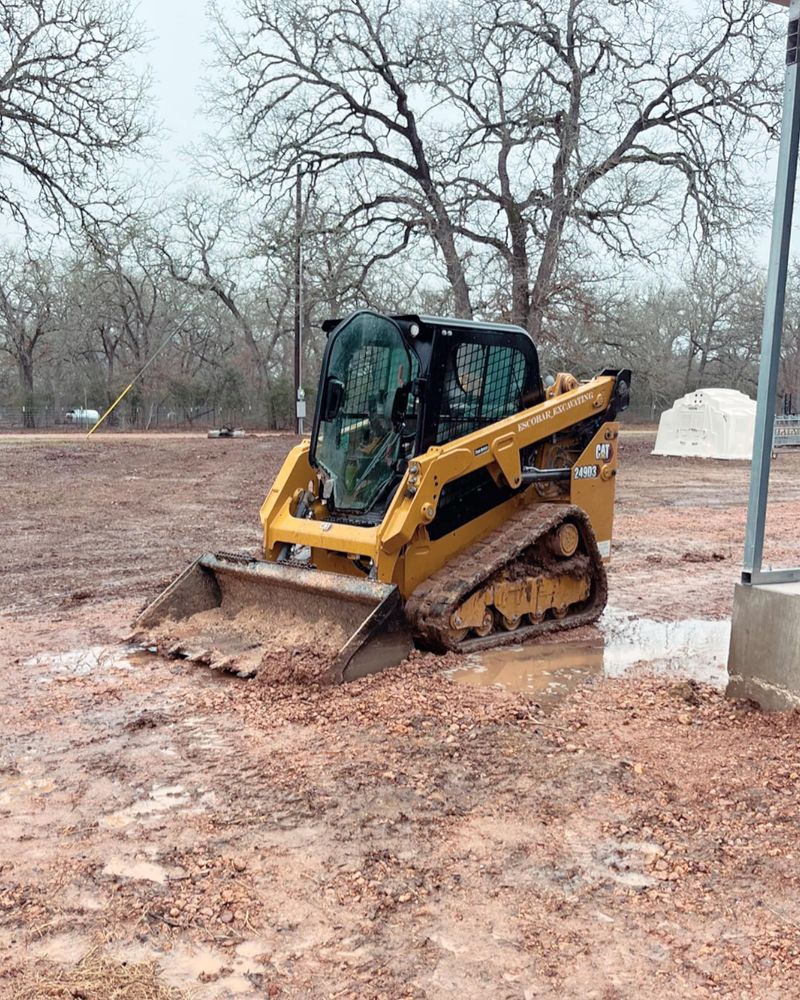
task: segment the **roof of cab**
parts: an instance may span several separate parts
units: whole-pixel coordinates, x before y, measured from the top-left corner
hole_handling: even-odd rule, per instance
[[[424,327],[469,329],[478,330],[493,330],[506,333],[530,335],[524,327],[514,324],[481,321],[452,317],[440,317],[428,315],[412,314],[383,314],[396,321],[407,323],[416,322]],[[331,318],[323,321],[322,328],[327,334],[334,329],[342,322],[344,318]],[[356,312],[371,312],[371,310],[359,310]]]
[[[392,319],[410,322],[417,321],[426,326],[467,328],[472,329],[488,329],[517,334],[527,334],[525,328],[515,324],[502,323],[467,319],[454,317],[439,317],[427,315],[410,314],[406,315],[392,314]]]

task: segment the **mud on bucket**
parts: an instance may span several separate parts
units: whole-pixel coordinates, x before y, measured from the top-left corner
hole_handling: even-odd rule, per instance
[[[203,554],[178,577],[136,619],[133,639],[162,652],[246,676],[255,676],[264,657],[304,649],[319,658],[319,681],[334,683],[350,680],[400,663],[413,647],[405,623],[399,590],[393,585],[226,554]]]

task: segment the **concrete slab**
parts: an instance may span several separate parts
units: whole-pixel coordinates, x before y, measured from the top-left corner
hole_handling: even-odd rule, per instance
[[[753,699],[765,710],[776,711],[800,708],[800,582],[751,586],[738,584],[735,589],[728,671],[729,677],[726,693],[728,697]]]

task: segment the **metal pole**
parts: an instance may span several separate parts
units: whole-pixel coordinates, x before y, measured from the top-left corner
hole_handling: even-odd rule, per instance
[[[765,522],[775,417],[775,401],[780,357],[786,286],[800,134],[800,103],[798,91],[798,26],[800,22],[800,0],[791,0],[789,10],[784,97],[772,232],[765,301],[752,466],[742,576],[742,583],[755,582],[762,567]]]
[[[302,224],[302,171],[298,164],[295,185],[295,233],[294,292],[294,395],[296,410],[297,433],[303,435],[305,407],[302,385]]]

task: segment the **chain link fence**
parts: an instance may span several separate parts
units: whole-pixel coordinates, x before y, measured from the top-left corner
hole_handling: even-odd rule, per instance
[[[277,408],[268,405],[234,408],[198,407],[190,411],[174,409],[168,406],[141,404],[136,407],[118,407],[103,424],[103,429],[122,431],[194,430],[204,431],[219,428],[240,428],[248,430],[292,429],[294,422],[293,414],[288,406]],[[68,419],[69,408],[49,403],[17,404],[0,402],[0,431],[28,430],[59,431],[79,434],[87,431],[87,423]],[[102,415],[106,406],[95,407]]]

